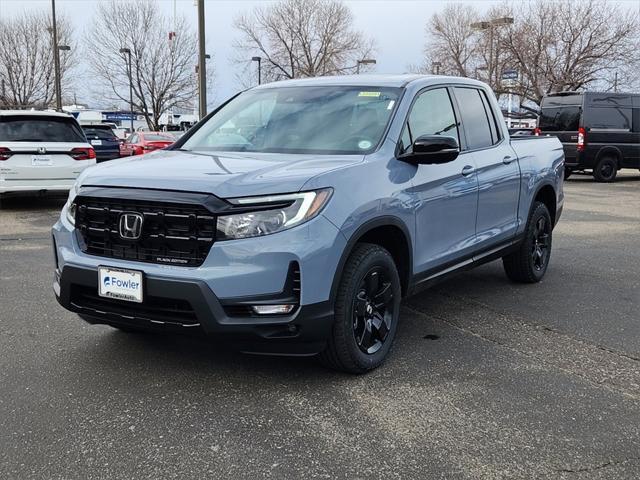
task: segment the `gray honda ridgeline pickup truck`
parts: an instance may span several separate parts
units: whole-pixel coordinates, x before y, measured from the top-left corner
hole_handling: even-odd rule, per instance
[[[282,81],[244,91],[207,116],[171,147],[139,158],[115,160],[87,169],[79,177],[53,229],[55,257],[55,293],[60,304],[91,324],[107,324],[125,331],[152,330],[195,333],[225,339],[244,352],[318,356],[328,366],[356,374],[379,366],[388,354],[400,324],[400,299],[449,275],[501,257],[507,277],[516,282],[540,282],[549,266],[553,229],[561,214],[563,203],[563,146],[553,137],[510,137],[493,92],[484,83],[464,78],[436,76],[359,76]]]

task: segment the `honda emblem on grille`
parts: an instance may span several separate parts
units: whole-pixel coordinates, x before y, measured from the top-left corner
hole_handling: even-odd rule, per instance
[[[142,232],[143,218],[143,214],[132,212],[122,213],[119,219],[119,233],[122,239],[135,240],[140,238]]]
[[[37,153],[40,154],[46,154],[47,151],[45,147],[38,147],[37,149]]]

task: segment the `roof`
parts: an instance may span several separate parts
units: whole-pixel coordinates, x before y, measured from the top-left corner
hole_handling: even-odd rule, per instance
[[[33,110],[0,110],[0,116],[18,115],[29,116],[53,116],[57,117],[74,118],[70,114],[63,112],[59,112],[51,110]]]
[[[480,82],[468,78],[431,75],[407,74],[398,75],[370,74],[364,74],[360,75],[327,76],[278,81],[255,87],[257,89],[265,89],[281,87],[310,86],[364,86],[387,87],[404,87],[410,83],[419,81],[426,84],[431,82],[436,83],[457,82],[484,85]]]

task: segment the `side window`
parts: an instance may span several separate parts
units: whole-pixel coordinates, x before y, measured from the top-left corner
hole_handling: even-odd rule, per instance
[[[590,115],[589,122],[589,127],[597,129],[606,129],[631,130],[632,110],[631,108],[614,107],[594,107],[588,110]]]
[[[465,131],[468,149],[475,149],[488,147],[494,144],[490,125],[481,96],[481,92],[475,88],[455,87],[455,93],[461,113],[461,117]]]
[[[129,143],[137,143],[138,141],[138,136],[137,134],[133,134],[130,138]]]
[[[488,99],[485,92],[480,91],[480,95],[482,100],[485,111],[489,120],[489,124],[492,137],[492,142],[494,145],[499,142],[501,138],[500,134],[500,130],[497,124],[493,109],[491,107]]]
[[[458,124],[456,120],[450,97],[446,88],[436,88],[420,94],[414,103],[401,138],[402,144],[405,151],[417,138],[423,135],[440,135],[452,137],[459,141]]]

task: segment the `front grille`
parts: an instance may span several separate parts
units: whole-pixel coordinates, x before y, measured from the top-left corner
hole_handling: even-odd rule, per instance
[[[198,318],[190,303],[185,300],[150,296],[146,296],[143,304],[131,302],[125,302],[98,296],[95,287],[89,287],[74,285],[72,289],[71,304],[77,308],[90,314],[109,315],[119,317],[124,320],[145,320],[157,323],[180,325],[187,327],[194,327],[199,325]]]
[[[208,209],[201,205],[130,199],[78,196],[76,200],[76,228],[82,240],[80,243],[82,251],[90,255],[136,261],[186,266],[198,266],[203,263],[215,239],[216,218]],[[136,240],[122,239],[119,230],[120,215],[124,213],[137,213],[143,216],[141,237]]]

